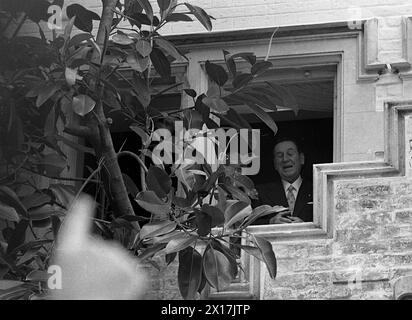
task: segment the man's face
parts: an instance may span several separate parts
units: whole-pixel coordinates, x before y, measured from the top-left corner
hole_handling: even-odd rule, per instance
[[[274,165],[279,174],[282,179],[292,183],[299,177],[302,167],[304,163],[304,157],[303,153],[299,153],[297,147],[294,142],[290,141],[284,141],[279,143],[275,146],[274,153]]]

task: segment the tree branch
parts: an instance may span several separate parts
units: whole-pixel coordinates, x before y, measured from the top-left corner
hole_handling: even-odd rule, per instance
[[[119,158],[124,155],[128,155],[132,157],[137,161],[138,161],[140,165],[144,170],[145,174],[146,172],[147,174],[148,170],[141,158],[137,156],[137,155],[132,152],[128,151],[122,151],[118,153],[118,158]]]
[[[68,134],[82,138],[86,138],[90,136],[91,135],[91,131],[90,128],[83,126],[72,125],[64,128],[63,132],[67,133]]]
[[[88,179],[78,178],[69,178],[53,176],[49,176],[49,175],[32,170],[26,167],[22,167],[21,169],[23,169],[37,175],[45,177],[50,179],[57,180],[66,181],[83,182],[87,180]],[[95,183],[100,183],[100,181],[98,180],[88,180]]]

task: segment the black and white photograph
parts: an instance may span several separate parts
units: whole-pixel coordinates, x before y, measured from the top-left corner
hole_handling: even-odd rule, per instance
[[[408,0],[0,0],[0,300],[119,300],[140,301],[158,319],[254,318],[261,305],[266,315],[274,311],[269,303],[293,300],[412,300],[412,2]]]

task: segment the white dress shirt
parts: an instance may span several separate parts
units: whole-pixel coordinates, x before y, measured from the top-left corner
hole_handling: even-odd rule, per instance
[[[294,187],[293,194],[295,198],[296,199],[297,199],[297,195],[299,190],[302,183],[302,179],[300,175],[292,184],[284,180],[282,180],[283,185],[285,193],[286,194],[287,194],[289,186],[291,185]]]

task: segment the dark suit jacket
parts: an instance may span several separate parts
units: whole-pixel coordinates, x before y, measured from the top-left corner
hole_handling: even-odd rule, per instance
[[[283,185],[279,178],[275,182],[271,182],[255,186],[258,192],[259,200],[253,203],[253,207],[266,204],[273,206],[278,205],[288,207],[288,204]],[[305,222],[313,222],[313,185],[311,180],[307,179],[303,179],[296,200],[293,215],[298,217]],[[259,219],[253,224],[269,224],[269,220],[277,214],[270,214]]]

